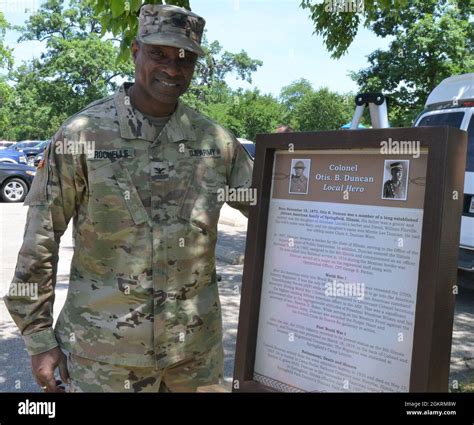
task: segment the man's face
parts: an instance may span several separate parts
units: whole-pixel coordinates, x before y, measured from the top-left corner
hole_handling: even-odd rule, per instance
[[[392,169],[391,174],[392,172],[392,178],[393,180],[398,182],[401,181],[402,177],[402,170],[398,168],[394,168],[396,169]]]
[[[196,54],[179,48],[164,46],[147,45],[142,43],[138,44],[135,40],[132,44],[132,50],[135,66],[135,83],[152,98],[161,103],[175,104],[180,96],[185,93],[189,86],[193,75],[197,58]]]
[[[304,168],[300,167],[296,167],[295,170],[295,174],[298,178],[299,177],[303,175]]]

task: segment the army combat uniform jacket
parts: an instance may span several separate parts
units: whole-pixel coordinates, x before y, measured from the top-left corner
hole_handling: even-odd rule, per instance
[[[45,163],[38,171],[25,203],[29,207],[24,236],[12,284],[29,283],[38,286],[38,297],[5,296],[5,302],[23,337],[30,354],[42,353],[58,345],[75,355],[113,364],[165,368],[222,342],[221,310],[216,280],[215,257],[218,218],[223,202],[218,193],[227,185],[229,189],[250,187],[253,162],[241,145],[229,132],[179,101],[177,108],[160,134],[142,114],[131,106],[127,90],[131,83],[125,83],[116,94],[93,103],[65,122],[57,133],[45,154]],[[59,240],[73,218],[74,250],[67,298],[53,332],[53,307]],[[228,202],[247,215],[248,202]],[[87,153],[77,152],[87,146]]]

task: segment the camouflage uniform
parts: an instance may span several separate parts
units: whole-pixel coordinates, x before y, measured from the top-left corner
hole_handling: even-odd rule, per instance
[[[178,363],[164,370],[142,367],[118,366],[113,364],[95,361],[71,354],[68,355],[68,371],[71,377],[71,381],[67,392],[195,392],[198,387],[220,383],[222,378],[223,360],[222,345],[218,344],[203,353]]]
[[[148,119],[131,106],[126,92],[131,84],[125,83],[116,94],[93,103],[64,123],[45,153],[45,165],[38,169],[32,188],[25,201],[29,207],[24,235],[13,282],[32,282],[38,285],[38,298],[5,296],[5,303],[22,334],[29,353],[38,354],[58,345],[73,355],[98,362],[160,371],[158,376],[166,376],[166,371],[179,364],[191,364],[211,350],[216,358],[212,361],[217,370],[208,369],[208,376],[199,381],[202,385],[215,382],[215,377],[222,375],[222,336],[221,311],[216,280],[215,251],[219,213],[223,202],[218,199],[218,193],[227,185],[231,188],[250,187],[253,162],[240,144],[228,131],[188,107],[181,101],[160,135]],[[72,217],[75,249],[71,265],[68,295],[54,330],[52,313],[59,241]],[[96,141],[92,155],[57,152],[60,141],[79,142]],[[249,203],[229,202],[246,215]],[[190,381],[188,389],[196,386]]]

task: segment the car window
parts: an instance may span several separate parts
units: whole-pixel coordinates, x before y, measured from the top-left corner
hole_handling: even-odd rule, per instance
[[[453,113],[444,113],[429,115],[421,119],[417,126],[433,126],[446,125],[458,128],[460,128],[464,116],[464,112],[455,112]]]
[[[417,126],[431,126],[446,125],[458,128],[460,128],[462,121],[464,117],[464,112],[454,112],[452,113],[443,113],[430,115],[423,117],[420,121]],[[473,121],[474,117],[472,117],[468,130],[469,135],[468,144],[468,149],[466,165],[466,170],[474,171],[474,143],[473,139],[474,135]]]
[[[474,172],[474,115],[472,115],[470,121],[470,123],[468,127],[468,145],[467,156],[466,171]]]
[[[246,150],[253,159],[255,156],[255,144],[251,143],[242,143],[242,145]]]

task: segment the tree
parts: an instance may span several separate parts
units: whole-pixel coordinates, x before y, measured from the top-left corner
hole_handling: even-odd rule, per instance
[[[347,95],[341,95],[330,91],[326,88],[322,88],[316,91],[307,92],[295,106],[291,114],[290,124],[295,130],[302,131],[335,130],[340,128],[351,120],[354,108],[348,100],[350,97]]]
[[[398,32],[387,51],[378,50],[369,55],[369,67],[352,74],[352,78],[357,82],[362,91],[381,91],[389,98],[389,117],[392,126],[411,126],[415,117],[422,109],[428,95],[442,79],[450,76],[474,71],[474,35],[473,24],[466,19],[461,11],[450,3],[437,4],[433,1],[426,0],[411,11],[416,14],[417,18],[397,25]],[[431,8],[427,7],[430,2]]]
[[[238,137],[245,138],[254,141],[258,133],[273,132],[282,119],[284,111],[284,107],[273,96],[266,94],[261,94],[258,89],[244,91],[240,89],[228,97],[225,103],[214,104],[209,106],[206,112],[208,116],[233,132]]]
[[[263,63],[262,61],[250,58],[246,52],[242,50],[238,53],[232,53],[224,50],[218,41],[209,43],[204,35],[202,42],[202,47],[206,55],[199,59],[196,65],[196,68],[190,88],[183,98],[191,105],[200,110],[205,111],[209,105],[213,105],[217,103],[226,103],[232,94],[230,89],[226,82],[226,78],[233,74],[238,79],[251,83],[252,81],[252,75]]]
[[[52,136],[63,120],[77,112],[91,102],[109,94],[117,88],[115,77],[131,77],[133,73],[133,65],[130,59],[117,64],[116,59],[118,52],[113,40],[100,37],[101,27],[98,17],[91,6],[92,1],[71,0],[65,9],[63,0],[50,0],[43,4],[37,13],[31,16],[24,27],[17,28],[23,33],[18,41],[29,40],[46,40],[46,52],[39,57],[9,72],[9,81],[13,83],[13,87],[5,106],[7,116],[16,118],[7,122],[0,120],[0,138],[4,134],[8,134],[9,138],[22,139],[27,138],[44,139]]]
[[[10,28],[10,26],[6,20],[2,12],[0,10],[0,69],[6,69],[4,68],[10,69],[13,65],[12,49],[8,48],[5,44],[5,38],[6,30]]]
[[[309,11],[315,29],[314,33],[322,36],[325,44],[332,57],[337,59],[346,53],[358,32],[361,25],[368,28],[379,36],[384,37],[397,34],[402,26],[416,21],[421,18],[420,13],[434,15],[436,11],[442,11],[446,6],[450,5],[458,10],[460,18],[464,20],[469,20],[472,13],[472,0],[327,0],[323,2],[312,0],[301,0],[300,7]]]
[[[292,126],[296,124],[295,121],[294,112],[296,107],[301,101],[304,97],[314,92],[311,83],[305,79],[301,79],[294,82],[289,85],[282,88],[280,94],[279,98],[286,110],[283,119],[284,124]]]

